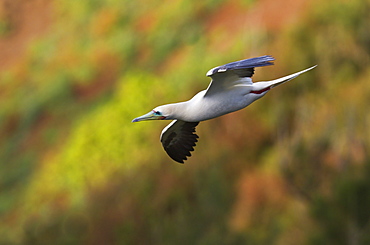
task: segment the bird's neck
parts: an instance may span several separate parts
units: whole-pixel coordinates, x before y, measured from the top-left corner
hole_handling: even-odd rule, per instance
[[[184,101],[186,102],[181,102],[169,104],[167,105],[171,112],[171,119],[176,119],[184,121],[186,121],[190,119],[187,117],[189,109],[189,101]]]
[[[187,101],[176,103],[171,104],[167,105],[171,113],[171,119],[176,119],[188,122],[198,122],[202,120],[203,119],[200,112],[202,111],[205,104],[202,100],[204,96],[205,90],[204,90],[195,95],[193,98]],[[198,103],[201,102],[203,103]]]

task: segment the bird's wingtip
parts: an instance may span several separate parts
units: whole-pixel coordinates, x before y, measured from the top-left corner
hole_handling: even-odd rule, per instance
[[[211,76],[217,73],[220,73],[225,72],[229,70],[234,70],[251,68],[258,67],[273,65],[273,60],[274,62],[275,58],[269,55],[263,55],[265,56],[256,57],[242,60],[233,62],[220,66],[213,68],[206,73],[206,76],[210,77]]]

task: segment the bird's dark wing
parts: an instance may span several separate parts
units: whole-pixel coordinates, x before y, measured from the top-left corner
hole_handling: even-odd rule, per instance
[[[273,65],[274,58],[270,56],[269,55],[248,59],[243,60],[230,63],[220,66],[214,68],[208,71],[206,75],[212,78],[211,82],[207,89],[205,96],[208,96],[219,92],[226,91],[230,87],[235,85],[239,83],[248,84],[252,84],[252,80],[250,78],[253,76],[255,67],[260,67],[264,66]]]
[[[186,122],[179,120],[174,120],[167,126],[163,130],[160,139],[164,149],[171,158],[176,161],[180,163],[184,163],[184,159],[185,160],[192,155],[189,153],[195,149],[193,148],[196,144],[198,136],[195,132],[195,128],[200,122]]]
[[[243,60],[229,63],[221,66],[216,67],[208,71],[206,75],[211,77],[216,74],[219,73],[223,73],[228,71],[232,71],[240,77],[252,77],[254,73],[254,67],[260,67],[264,66],[273,65],[272,61],[276,60],[271,56],[267,55],[266,56],[262,56]]]

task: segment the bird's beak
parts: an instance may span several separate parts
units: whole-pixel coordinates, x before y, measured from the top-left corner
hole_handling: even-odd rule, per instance
[[[136,118],[131,121],[134,122],[145,121],[150,120],[161,120],[165,118],[165,117],[161,115],[157,115],[152,111],[142,116]]]

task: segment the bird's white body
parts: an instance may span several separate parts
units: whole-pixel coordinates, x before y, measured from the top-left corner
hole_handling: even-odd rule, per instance
[[[278,85],[286,82],[314,68],[315,66],[281,78],[269,81],[258,82],[254,83],[251,78],[253,76],[255,67],[272,65],[273,57],[269,56],[262,56],[260,57],[234,62],[214,68],[207,72],[207,75],[213,79],[207,89],[198,93],[190,100],[183,102],[164,105],[156,107],[149,113],[134,119],[133,122],[145,120],[174,120],[162,131],[161,140],[163,146],[170,157],[177,161],[182,163],[189,156],[198,137],[195,133],[195,128],[199,122],[218,117],[242,109],[246,107],[256,100],[264,96],[269,90]]]
[[[266,91],[260,94],[248,94],[251,90],[251,86],[245,85],[247,86],[236,86],[232,88],[217,95],[213,95],[205,96],[207,91],[207,90],[201,91],[194,96],[191,100],[184,102],[177,103],[166,105],[167,106],[173,107],[170,119],[176,119],[185,121],[190,122],[196,122],[203,121],[218,117],[244,108],[260,97],[261,97],[268,92]],[[161,109],[159,106],[157,109]]]
[[[217,84],[211,83],[207,89],[196,94],[193,98],[188,101],[184,102],[169,104],[157,107],[153,110],[162,112],[168,121],[175,119],[190,122],[199,122],[214,118],[242,109],[246,107],[256,100],[262,97],[272,88],[278,85],[286,82],[315,67],[315,66],[304,70],[281,78],[270,81],[265,81],[253,83],[251,78],[247,77],[239,77],[235,75],[223,73],[214,75],[214,79],[218,79]]]

